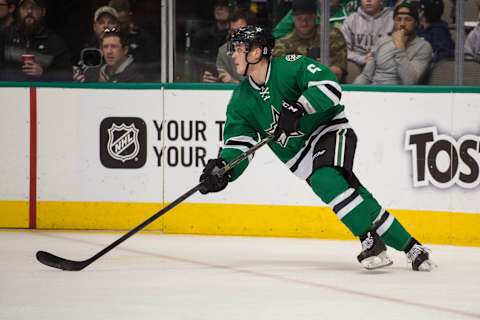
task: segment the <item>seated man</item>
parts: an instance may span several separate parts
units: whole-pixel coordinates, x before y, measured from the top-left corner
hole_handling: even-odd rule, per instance
[[[341,28],[340,27],[346,42],[348,51],[347,56],[348,60],[356,64],[361,68],[366,64],[367,56],[371,49],[381,37],[388,35],[392,30],[393,26],[392,11],[390,8],[385,8],[383,0],[362,0],[361,5],[356,12],[346,18]]]
[[[106,29],[100,43],[105,63],[99,70],[97,80],[99,82],[143,82],[144,78],[136,65],[135,66],[133,56],[128,55],[129,48],[126,40],[126,36],[117,28],[110,29]],[[85,77],[78,69],[74,75],[74,80],[81,82],[85,82]]]
[[[306,55],[319,45],[320,41],[320,34],[315,23],[315,17],[317,9],[316,5],[316,1],[302,0],[294,0],[292,4],[292,12],[294,19],[294,30],[282,38],[277,40],[273,50],[273,56],[293,54]],[[339,29],[332,28],[330,34],[330,68],[335,74],[339,80],[342,79],[346,69],[346,63],[347,51],[345,41]],[[312,58],[319,58],[318,54]]]
[[[18,19],[18,23],[7,28],[3,35],[3,43],[0,47],[4,50],[0,54],[3,58],[3,62],[0,66],[0,80],[7,81],[57,81],[68,80],[71,68],[70,54],[64,40],[48,28],[45,24],[46,9],[44,0],[19,0]]]
[[[424,75],[429,66],[432,56],[432,48],[430,44],[422,38],[416,36],[416,31],[418,24],[418,11],[411,3],[402,3],[395,8],[394,15],[394,31],[392,36],[382,37],[374,48],[372,54],[362,72],[355,80],[353,84],[400,84],[409,85],[418,84]]]

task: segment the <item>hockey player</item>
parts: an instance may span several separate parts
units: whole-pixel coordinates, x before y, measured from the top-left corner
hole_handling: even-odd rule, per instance
[[[248,26],[238,30],[231,38],[229,48],[238,73],[248,76],[234,91],[227,109],[224,133],[224,146],[218,158],[209,160],[200,178],[203,194],[220,191],[242,174],[251,159],[245,160],[225,175],[217,175],[218,169],[268,135],[273,135],[276,139],[268,144],[274,154],[298,177],[305,180],[319,197],[332,208],[336,215],[361,242],[362,250],[357,259],[367,269],[376,269],[393,264],[386,252],[386,245],[405,252],[413,270],[430,271],[436,266],[429,257],[429,250],[412,237],[392,214],[381,207],[375,199],[359,181],[352,170],[357,138],[344,113],[344,106],[340,104],[342,92],[334,74],[326,67],[307,57],[296,55],[281,56],[271,59],[273,41],[262,27]]]

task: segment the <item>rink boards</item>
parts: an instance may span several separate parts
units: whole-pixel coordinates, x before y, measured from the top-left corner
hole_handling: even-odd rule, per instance
[[[208,158],[215,157],[221,144],[225,108],[231,93],[232,86],[187,85],[124,85],[119,87],[44,87],[32,88],[8,85],[0,88],[0,129],[2,145],[0,173],[0,227],[13,228],[94,229],[130,229],[197,184],[201,170]],[[426,242],[480,246],[480,195],[479,191],[480,143],[480,88],[382,87],[346,87],[342,99],[347,115],[359,138],[355,169],[363,184],[417,236]],[[305,182],[296,178],[272,154],[267,147],[257,152],[253,161],[243,176],[221,193],[204,196],[197,193],[149,227],[169,233],[224,234],[308,237],[343,239],[352,237],[332,212],[314,195]]]

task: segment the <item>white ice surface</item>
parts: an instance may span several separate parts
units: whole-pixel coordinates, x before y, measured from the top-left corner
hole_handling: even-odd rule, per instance
[[[66,272],[44,266],[35,260],[36,250],[44,250],[68,259],[81,260],[88,258],[118,238],[124,233],[29,231],[15,231],[0,230],[0,320],[60,319],[67,320],[206,319],[210,320],[251,319],[356,319],[480,319],[480,248],[441,246],[430,246],[435,261],[440,267],[432,273],[414,272],[407,267],[404,253],[389,250],[395,265],[379,271],[365,271],[355,260],[361,246],[359,242],[306,239],[192,236],[151,233],[138,234],[80,272]]]

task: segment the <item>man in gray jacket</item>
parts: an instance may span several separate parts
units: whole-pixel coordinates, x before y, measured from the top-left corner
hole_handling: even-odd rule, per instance
[[[411,3],[402,3],[395,8],[394,15],[394,31],[392,35],[380,39],[373,49],[371,56],[368,61],[361,74],[355,79],[354,84],[398,84],[411,85],[418,84],[427,70],[432,58],[432,48],[430,44],[422,38],[416,36],[416,31],[418,24],[418,11]]]
[[[347,59],[354,62],[362,68],[366,63],[367,55],[380,37],[386,36],[392,31],[393,27],[392,12],[391,8],[384,8],[384,0],[362,0],[361,5],[356,12],[346,18],[341,28],[343,34],[347,45]]]

